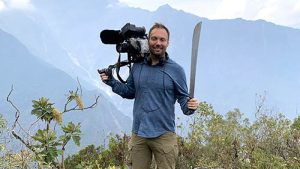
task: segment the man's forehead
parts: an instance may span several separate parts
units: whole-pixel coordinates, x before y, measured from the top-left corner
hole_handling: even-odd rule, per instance
[[[161,28],[155,28],[150,32],[150,36],[156,33],[156,34],[160,33],[158,34],[165,34],[167,37],[167,31],[165,29]]]

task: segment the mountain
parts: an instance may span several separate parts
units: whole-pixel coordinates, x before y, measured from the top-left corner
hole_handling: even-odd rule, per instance
[[[32,54],[36,56],[69,74],[74,78],[84,77],[88,77],[87,71],[78,64],[75,57],[61,44],[59,40],[55,39],[54,36],[56,28],[50,29],[49,22],[41,15],[34,11],[30,11],[9,10],[0,12],[0,28],[5,31],[13,35],[28,48]],[[81,81],[85,86],[89,86],[89,83],[86,83],[85,78],[80,78]],[[65,64],[68,63],[68,66]]]
[[[0,27],[17,38],[34,54],[51,64],[66,72],[74,78],[78,76],[83,82],[83,86],[89,89],[98,89],[109,94],[115,105],[126,115],[131,115],[132,101],[126,101],[111,93],[111,89],[100,82],[96,69],[105,67],[116,62],[118,55],[115,49],[115,45],[103,45],[99,38],[99,33],[105,29],[111,29],[120,30],[128,21],[138,26],[144,26],[148,31],[153,22],[163,22],[170,30],[170,44],[168,51],[171,57],[183,66],[189,80],[192,31],[197,22],[202,21],[202,29],[200,42],[195,95],[199,100],[211,103],[217,112],[224,113],[237,107],[250,118],[254,116],[258,95],[266,94],[266,106],[276,112],[281,112],[291,119],[299,115],[298,108],[300,103],[298,97],[300,93],[297,88],[300,80],[296,73],[299,72],[298,60],[299,52],[300,30],[278,25],[262,20],[250,21],[242,19],[215,20],[199,17],[183,11],[174,9],[168,5],[163,5],[153,12],[145,10],[123,6],[117,0],[97,1],[99,0],[83,1],[77,0],[73,1],[67,0],[63,2],[56,0],[46,0],[42,1],[32,0],[35,10],[29,11],[9,11],[0,13]],[[44,49],[46,45],[52,52],[61,51],[57,54],[50,54],[44,51],[39,53],[34,51]],[[122,54],[122,59],[126,59],[126,54]],[[43,34],[48,38],[41,38]],[[178,116],[182,114],[178,109]],[[10,19],[11,15],[17,18]]]
[[[65,95],[67,94],[69,90],[75,90],[79,87],[77,82],[71,77],[69,75],[37,57],[31,54],[27,48],[14,37],[0,29],[0,55],[1,59],[0,68],[0,76],[1,80],[0,85],[0,109],[4,116],[10,124],[14,121],[14,114],[15,110],[12,107],[6,100],[6,98],[10,91],[13,84],[13,91],[10,98],[21,112],[20,116],[20,121],[24,128],[26,128],[36,120],[34,116],[30,115],[30,111],[32,108],[32,100],[36,100],[42,97],[47,97],[60,110],[62,110],[66,101]],[[103,143],[109,133],[129,132],[131,127],[130,118],[124,115],[109,101],[108,97],[105,93],[95,90],[87,90],[82,87],[82,99],[85,106],[88,106],[95,102],[96,95],[100,96],[97,106],[95,108],[83,111],[71,112],[66,113],[63,117],[64,122],[66,123],[70,121],[81,123],[81,128],[83,135],[81,148],[92,143],[98,145]],[[80,148],[73,147],[70,151],[73,152]]]
[[[298,116],[297,108],[300,106],[298,96],[300,94],[296,87],[300,85],[299,77],[297,73],[300,69],[297,63],[299,59],[300,30],[281,26],[261,20],[253,21],[248,21],[241,19],[236,19],[232,20],[226,20],[210,21],[204,22],[204,28],[203,28],[200,47],[199,72],[198,76],[200,80],[198,84],[200,84],[198,91],[202,96],[207,98],[207,101],[213,103],[220,110],[225,109],[229,110],[235,107],[241,108],[242,112],[250,115],[255,112],[255,102],[258,98],[256,94],[263,95],[266,91],[266,105],[275,112],[281,112],[290,118]]]

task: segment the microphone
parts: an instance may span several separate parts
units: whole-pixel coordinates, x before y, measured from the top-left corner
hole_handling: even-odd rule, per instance
[[[102,42],[102,43],[107,44],[118,44],[123,42],[124,40],[123,36],[120,34],[120,30],[103,30],[103,32],[102,30],[100,34],[100,38]]]

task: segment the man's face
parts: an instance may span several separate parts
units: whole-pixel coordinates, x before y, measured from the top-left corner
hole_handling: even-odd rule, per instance
[[[155,56],[160,56],[158,57],[164,56],[169,43],[167,31],[165,29],[161,28],[154,28],[151,32],[149,36],[149,45],[150,53]]]

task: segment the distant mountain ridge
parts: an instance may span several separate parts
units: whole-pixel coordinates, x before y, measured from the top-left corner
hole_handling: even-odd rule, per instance
[[[20,117],[20,121],[24,128],[26,128],[36,120],[34,116],[30,115],[32,100],[36,100],[42,97],[50,98],[50,102],[55,103],[55,107],[61,110],[66,102],[65,94],[67,94],[69,90],[75,90],[79,87],[77,82],[67,74],[31,54],[25,46],[21,44],[18,40],[0,29],[0,52],[1,60],[0,67],[0,76],[1,80],[0,85],[0,109],[4,116],[8,121],[10,126],[14,120],[15,116],[13,107],[5,100],[10,91],[13,84],[13,91],[10,97],[14,104],[18,107],[21,112]],[[103,140],[111,133],[129,132],[131,127],[130,118],[125,116],[111,103],[110,103],[105,94],[95,90],[93,91],[82,88],[83,97],[82,99],[85,106],[88,106],[95,102],[95,96],[100,94],[100,98],[96,107],[82,112],[78,111],[66,113],[63,119],[65,123],[72,121],[81,123],[81,129],[83,134],[82,139],[82,148],[89,144],[103,144]],[[69,153],[78,150],[79,148],[74,147],[68,150]]]
[[[300,81],[297,75],[299,58],[300,30],[277,25],[262,20],[250,21],[241,19],[211,20],[193,15],[183,11],[174,9],[168,5],[163,5],[153,12],[136,8],[116,5],[118,1],[99,1],[95,0],[87,1],[69,1],[47,0],[43,1],[33,0],[36,10],[31,12],[24,12],[20,14],[13,12],[4,14],[0,12],[0,27],[15,36],[29,49],[39,51],[39,57],[58,67],[74,77],[78,76],[83,82],[83,86],[90,89],[99,89],[111,93],[111,89],[100,82],[96,69],[105,67],[116,62],[118,56],[114,45],[104,45],[99,41],[99,32],[104,29],[119,29],[129,22],[139,26],[145,26],[147,31],[154,22],[164,23],[170,30],[170,44],[168,51],[172,58],[184,67],[188,80],[190,60],[192,32],[195,24],[201,20],[203,24],[200,42],[195,95],[199,100],[211,103],[218,112],[224,113],[235,108],[240,108],[242,112],[251,117],[255,111],[255,103],[257,99],[257,94],[267,93],[267,105],[276,111],[283,112],[287,117],[292,118],[300,114],[297,110],[300,105],[298,97],[300,93],[297,87]],[[125,101],[118,96],[112,95],[109,99],[113,100],[114,104],[127,115],[131,115],[132,101]],[[24,15],[31,19],[31,27],[28,21],[10,20],[11,14],[20,19]],[[44,46],[53,49],[52,54],[44,50]],[[27,29],[21,29],[25,23],[29,25]],[[178,110],[178,115],[183,114]],[[44,34],[47,38],[43,39]],[[123,58],[127,57],[124,53]]]

